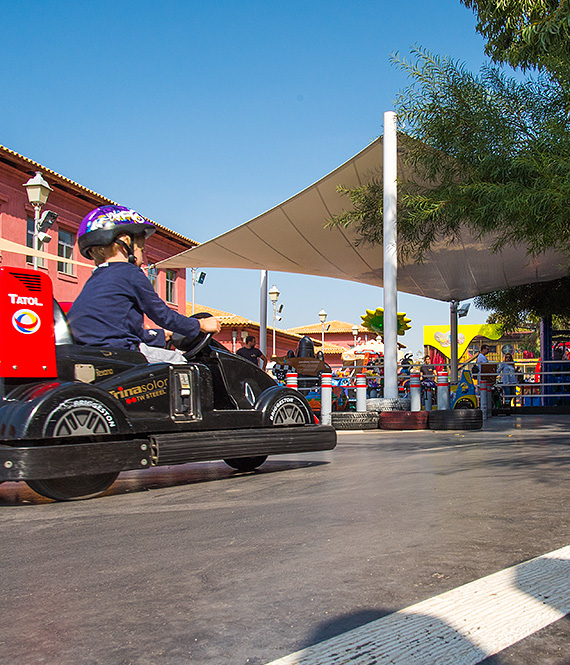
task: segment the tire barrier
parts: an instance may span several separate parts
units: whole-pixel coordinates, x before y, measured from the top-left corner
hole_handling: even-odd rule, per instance
[[[379,415],[379,428],[389,430],[416,430],[428,428],[428,412],[424,411],[392,411],[390,412],[381,412]]]
[[[371,398],[366,401],[367,411],[410,411],[410,398]]]
[[[367,411],[365,412],[331,412],[331,423],[336,430],[353,430],[378,429],[379,413],[374,411]]]
[[[481,409],[458,409],[456,410],[432,411],[428,412],[428,421],[429,429],[436,430],[470,430],[481,429],[483,424],[483,415]]]

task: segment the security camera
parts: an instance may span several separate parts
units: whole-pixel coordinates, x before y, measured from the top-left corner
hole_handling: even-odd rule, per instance
[[[38,243],[45,244],[49,243],[52,239],[53,238],[46,233],[42,231],[38,232],[37,235]]]
[[[36,230],[39,236],[40,233],[44,233],[49,230],[58,217],[57,213],[48,210],[48,211],[43,212],[38,222]]]
[[[467,316],[470,307],[470,303],[466,303],[457,309],[457,314],[459,318],[463,318],[463,317]]]

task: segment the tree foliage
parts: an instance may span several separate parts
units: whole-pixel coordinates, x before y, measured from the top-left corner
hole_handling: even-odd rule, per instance
[[[553,281],[524,285],[480,296],[474,300],[475,306],[481,309],[490,310],[492,313],[488,319],[488,323],[501,324],[506,332],[513,332],[520,328],[536,329],[540,318],[555,314],[555,327],[566,329],[570,328],[570,299],[568,295],[570,291],[570,276]]]
[[[398,139],[405,147],[409,178],[399,180],[398,221],[399,253],[420,261],[437,242],[455,243],[464,230],[486,240],[495,251],[508,244],[525,246],[531,256],[553,248],[570,257],[570,20],[570,0],[460,0],[477,13],[477,28],[487,41],[486,51],[495,61],[534,72],[523,77],[510,75],[496,64],[486,64],[476,75],[468,71],[462,63],[434,55],[421,48],[413,48],[409,59],[395,55],[392,62],[408,74],[409,85],[398,94],[395,106],[401,128],[406,130]],[[570,283],[559,279],[553,283],[524,286],[480,297],[477,306],[493,310],[492,317],[510,331],[549,313],[570,317],[565,299]],[[338,188],[350,199],[351,208],[331,220],[331,224],[352,225],[360,242],[382,243],[382,184],[377,181],[355,189]]]
[[[509,243],[525,245],[535,254],[553,247],[570,255],[570,226],[567,221],[570,204],[570,97],[564,87],[545,74],[520,81],[492,65],[484,66],[478,75],[468,72],[462,64],[415,47],[410,61],[394,55],[394,62],[408,73],[411,84],[397,96],[396,110],[409,138],[405,141],[408,165],[415,177],[399,183],[398,233],[404,251],[419,261],[436,241],[454,242],[466,227],[476,235],[489,237],[495,250]],[[333,219],[332,224],[353,225],[361,242],[380,242],[382,237],[381,183],[374,183],[349,191],[341,189],[350,199],[354,208]]]
[[[485,52],[496,62],[507,63],[515,68],[519,67],[524,70],[535,67],[548,70],[554,74],[561,75],[567,67],[570,57],[570,3],[566,0],[460,0],[464,5],[473,9],[477,16],[477,30],[486,40]]]

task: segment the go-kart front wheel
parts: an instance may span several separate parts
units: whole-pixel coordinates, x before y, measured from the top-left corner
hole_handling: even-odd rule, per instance
[[[267,460],[267,455],[261,456],[239,458],[225,459],[224,458],[224,462],[229,466],[241,472],[249,472],[253,471],[263,464]]]
[[[275,386],[268,389],[261,394],[255,407],[263,412],[263,418],[265,426],[286,426],[305,425],[314,423],[314,418],[310,407],[304,396],[297,391],[290,388],[284,388]]]

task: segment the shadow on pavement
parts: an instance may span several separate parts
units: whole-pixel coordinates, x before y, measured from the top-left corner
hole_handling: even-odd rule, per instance
[[[159,467],[138,471],[130,471],[121,473],[113,485],[102,496],[115,496],[161,489],[218,481],[230,481],[239,476],[249,476],[254,477],[329,464],[329,461],[296,461],[275,459],[270,457],[260,468],[252,472],[244,473],[234,470],[222,462],[203,462],[167,467]],[[40,496],[27,487],[26,482],[6,482],[0,484],[0,507],[23,505],[53,503],[53,501]],[[96,501],[97,497],[88,501]]]

